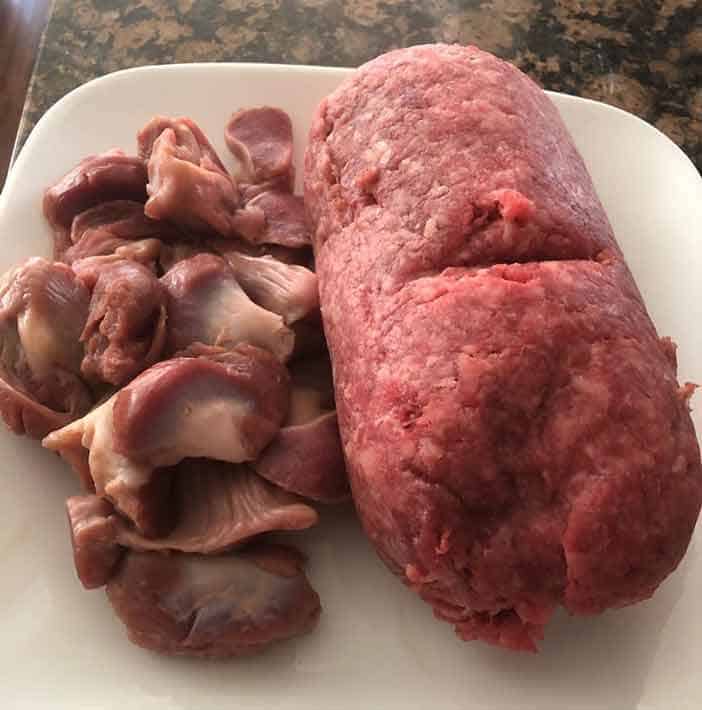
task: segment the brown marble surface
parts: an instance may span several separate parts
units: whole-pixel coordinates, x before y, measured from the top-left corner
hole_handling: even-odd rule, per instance
[[[425,2],[394,0],[56,0],[28,94],[20,132],[20,143],[41,115],[62,95],[90,79],[120,69],[147,64],[200,61],[250,61],[353,66],[389,49],[419,43],[439,41],[473,43],[516,63],[547,88],[602,100],[637,114],[676,140],[702,170],[702,0],[429,0]]]

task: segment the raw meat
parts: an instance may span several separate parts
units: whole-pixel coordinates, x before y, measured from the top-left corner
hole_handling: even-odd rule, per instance
[[[142,534],[153,537],[164,534],[173,526],[172,512],[165,503],[171,482],[166,469],[189,457],[203,457],[236,463],[255,459],[276,434],[287,413],[288,403],[288,376],[283,366],[268,352],[243,343],[230,351],[208,353],[193,357],[179,357],[156,364],[144,372],[108,400],[80,420],[48,436],[43,443],[45,447],[57,451],[72,464],[83,481],[92,481],[96,492],[109,498]]]
[[[136,157],[126,155],[120,150],[115,149],[100,155],[89,156],[83,160],[57,183],[46,191],[43,202],[44,214],[54,231],[54,247],[55,257],[59,259],[71,243],[70,236],[73,219],[82,212],[102,203],[114,200],[129,200],[144,203],[147,197],[146,189],[147,171],[143,161]]]
[[[148,161],[148,189],[149,198],[145,206],[145,214],[152,219],[173,221],[188,230],[203,234],[213,233],[228,236],[236,233],[237,224],[236,213],[240,200],[236,185],[230,176],[210,156],[209,151],[201,152],[189,144],[184,146],[179,141],[179,136],[173,128],[165,128],[153,143]]]
[[[169,353],[183,349],[196,342],[211,345],[231,347],[244,341],[267,349],[282,361],[286,361],[293,351],[295,335],[285,324],[282,317],[255,304],[238,283],[232,270],[223,259],[212,254],[199,254],[191,258],[178,262],[162,278],[162,283],[168,295],[168,341],[167,348]]]
[[[153,273],[157,271],[163,259],[164,251],[172,249],[171,245],[164,244],[157,239],[150,238],[136,241],[126,241],[120,246],[114,241],[111,245],[98,243],[86,244],[86,251],[95,247],[95,251],[107,252],[81,256],[70,262],[70,266],[79,278],[88,288],[92,289],[97,281],[100,274],[106,267],[125,260],[135,262],[144,266]],[[68,261],[71,248],[66,253],[66,261]],[[114,251],[108,253],[108,248],[115,247]]]
[[[247,542],[256,535],[273,531],[306,529],[316,524],[318,517],[315,511],[296,497],[269,483],[244,465],[233,465],[206,459],[186,459],[166,474],[172,479],[172,488],[165,504],[173,510],[174,527],[167,534],[157,537],[146,537],[133,528],[128,521],[115,514],[112,506],[106,499],[88,495],[69,499],[69,516],[72,507],[81,510],[91,507],[87,504],[95,498],[104,504],[99,510],[91,511],[89,526],[84,523],[83,516],[72,519],[74,550],[80,579],[86,576],[77,563],[81,559],[110,558],[110,547],[121,546],[137,550],[175,551],[204,554],[220,553]],[[94,555],[83,554],[87,543],[93,543],[100,528],[105,532],[98,537],[101,549],[94,543],[90,549],[95,551]],[[80,501],[86,502],[82,508],[76,504]],[[92,568],[84,563],[83,570]]]
[[[165,130],[172,130],[177,140],[179,157],[195,164],[200,164],[203,160],[208,162],[213,168],[224,174],[227,172],[215,150],[203,132],[193,120],[187,117],[172,118],[161,116],[156,116],[147,123],[139,132],[137,136],[139,157],[146,162],[151,158],[156,141]]]
[[[293,140],[291,120],[284,111],[269,106],[241,110],[232,115],[225,129],[225,140],[229,149],[237,161],[236,176],[241,183],[258,184],[277,179],[291,193],[293,183],[294,173],[292,160],[293,156]]]
[[[333,387],[328,357],[299,361],[291,367],[292,383],[288,416],[281,430],[252,465],[260,475],[284,489],[314,500],[327,503],[337,502],[346,499],[349,494],[348,484],[333,398]]]
[[[245,211],[259,210],[265,219],[265,225],[258,233],[254,232],[251,236],[247,237],[252,243],[260,243],[275,244],[292,248],[302,248],[310,245],[310,235],[305,212],[304,201],[302,197],[281,190],[265,190],[247,202]]]
[[[89,293],[67,265],[31,257],[22,265],[4,275],[0,282],[0,414],[9,428],[16,433],[39,438],[81,416],[92,404],[92,397],[80,375],[80,365],[83,355],[79,341],[88,313]]]
[[[144,213],[144,204],[127,200],[116,200],[99,204],[77,215],[72,222],[70,236],[72,245],[59,257],[68,264],[85,257],[108,255],[112,254],[120,248],[148,240],[172,242],[184,239],[185,235],[172,225],[166,222],[149,219]]]
[[[164,241],[172,241],[181,239],[186,235],[173,224],[148,218],[144,213],[144,203],[125,200],[116,200],[108,202],[103,202],[77,215],[73,220],[71,227],[71,240],[74,245],[79,243],[83,239],[96,233],[105,233],[116,239],[127,241],[133,241],[149,238],[157,238]]]
[[[66,502],[76,572],[80,581],[87,590],[104,586],[111,577],[124,550],[116,542],[119,523],[119,519],[110,502],[103,498],[91,494],[69,497]]]
[[[304,423],[284,426],[275,438],[253,465],[258,474],[284,489],[313,500],[328,503],[337,502],[348,498],[349,492],[337,421],[336,411],[323,413]]]
[[[227,261],[239,283],[249,297],[258,305],[283,317],[284,322],[289,325],[319,310],[319,301],[316,275],[308,269],[300,265],[284,263],[271,256],[252,256],[233,251],[227,255]]]
[[[208,249],[221,256],[234,268],[232,255],[242,254],[255,257],[270,256],[283,263],[300,265],[309,268],[313,261],[311,246],[303,248],[293,248],[272,244],[255,244],[237,239],[210,238],[205,243]]]
[[[214,233],[229,238],[242,237],[252,242],[258,241],[266,226],[265,214],[260,207],[245,205],[238,188],[241,171],[237,170],[236,177],[229,174],[202,131],[190,118],[171,119],[157,116],[138,135],[140,156],[148,161],[149,175],[148,191],[150,196],[145,209],[147,216],[172,220],[200,234]],[[279,225],[278,231],[282,231],[285,225]],[[247,179],[251,178],[247,170]]]
[[[166,536],[154,539],[146,538],[124,524],[120,529],[117,538],[120,544],[132,549],[171,550],[204,554],[219,553],[249,541],[254,536],[273,531],[307,529],[318,522],[317,512],[296,497],[269,483],[244,465],[233,465],[205,459],[188,459],[180,463],[175,471],[170,505],[175,509],[176,525]]]
[[[303,354],[325,352],[310,237],[302,198],[293,196],[292,134],[290,118],[281,110],[266,107],[238,112],[227,127],[227,141],[237,157],[236,175],[230,175],[202,130],[189,118],[154,117],[138,134],[138,158],[114,150],[85,159],[44,194],[43,209],[54,234],[54,263],[34,258],[0,279],[0,413],[12,430],[43,438],[43,446],[60,454],[77,473],[83,492],[66,500],[76,573],[87,590],[107,585],[108,596],[134,643],[162,653],[202,656],[227,656],[251,653],[312,628],[320,613],[319,599],[303,574],[303,556],[292,548],[260,543],[257,538],[278,531],[300,531],[316,524],[319,515],[295,491],[326,501],[344,496],[347,488],[326,359],[316,381],[304,374]],[[281,479],[288,491],[255,473],[254,462],[260,463],[271,480]],[[287,361],[294,358],[296,385],[292,396]]]
[[[84,490],[109,499],[121,513],[133,523],[142,534],[154,537],[168,533],[174,525],[174,516],[167,503],[170,490],[170,480],[167,469],[159,470],[152,464],[134,459],[117,451],[114,442],[114,407],[117,393],[109,399],[93,409],[85,416],[69,425],[50,433],[42,442],[43,446],[60,454],[71,466],[78,477]]]
[[[195,554],[165,553],[127,549],[117,542],[120,533],[136,542],[145,542],[126,528],[105,499],[92,495],[70,497],[67,503],[77,575],[85,588],[92,589],[107,585],[107,595],[115,610],[126,626],[130,639],[143,647],[169,654],[208,656],[230,656],[257,652],[273,642],[306,632],[314,626],[320,611],[319,598],[309,584],[302,570],[303,558],[293,548],[271,545],[258,545],[239,552],[207,557]],[[129,545],[129,539],[119,542]]]
[[[159,359],[166,341],[166,293],[158,279],[145,267],[133,261],[123,260],[106,264],[101,268],[92,292],[88,318],[81,336],[86,351],[81,366],[81,371],[85,379],[104,382],[119,388]]]
[[[88,233],[77,243],[67,249],[63,255],[61,260],[65,263],[72,265],[76,262],[87,258],[107,256],[113,255],[118,249],[135,244],[140,244],[144,241],[161,243],[159,240],[153,239],[133,241],[116,237],[107,231],[95,230]]]
[[[561,605],[574,614],[592,614],[648,598],[684,556],[702,501],[702,467],[687,404],[692,387],[678,387],[670,342],[659,340],[619,249],[585,167],[548,96],[514,67],[474,48],[438,45],[397,50],[368,63],[320,105],[313,123],[306,160],[306,196],[315,227],[313,236],[323,318],[333,363],[340,426],[355,502],[365,529],[384,561],[467,640],[477,638],[509,648],[534,650],[554,609]]]
[[[130,641],[145,648],[167,654],[213,657],[237,656],[261,651],[272,643],[305,633],[315,625],[320,613],[319,597],[310,586],[303,571],[303,558],[292,548],[263,544],[240,552],[214,556],[150,552],[128,552],[117,573],[107,584],[107,595],[117,614],[126,626]]]

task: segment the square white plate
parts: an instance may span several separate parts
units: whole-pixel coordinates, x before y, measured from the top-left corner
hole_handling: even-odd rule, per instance
[[[311,559],[309,573],[325,609],[317,631],[256,658],[221,663],[158,657],[129,644],[102,591],[84,592],[74,574],[62,500],[77,488],[65,465],[34,442],[4,433],[0,431],[0,565],[0,709],[181,709],[311,710],[392,709],[586,710],[591,708],[657,710],[702,708],[702,610],[699,605],[702,571],[699,533],[682,565],[650,602],[592,619],[572,619],[560,614],[550,625],[540,655],[520,655],[456,640],[449,625],[434,621],[429,609],[387,573],[363,538],[352,515],[328,516],[318,530],[300,537]],[[136,132],[153,114],[190,115],[202,126],[224,158],[223,125],[236,108],[267,103],[289,111],[295,128],[299,188],[307,126],[316,103],[349,73],[345,69],[229,64],[204,64],[145,68],[117,73],[87,84],[64,98],[42,118],[22,151],[0,199],[1,270],[32,254],[50,254],[49,232],[39,209],[43,190],[84,156],[116,146],[134,152]],[[660,333],[671,335],[679,343],[680,380],[702,380],[702,179],[684,154],[658,131],[633,116],[595,102],[552,94],[588,165],[618,237]]]

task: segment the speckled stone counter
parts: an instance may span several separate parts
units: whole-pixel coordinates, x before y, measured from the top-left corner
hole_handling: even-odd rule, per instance
[[[622,107],[648,120],[677,142],[702,170],[702,0],[340,0],[55,0],[27,99],[20,134],[20,143],[41,115],[62,95],[90,79],[120,69],[147,64],[204,61],[227,61],[289,63],[354,66],[391,48],[435,41],[473,43],[514,62],[547,88],[597,99]]]

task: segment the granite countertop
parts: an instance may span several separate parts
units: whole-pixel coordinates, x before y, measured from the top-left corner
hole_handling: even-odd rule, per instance
[[[147,64],[204,61],[237,61],[355,66],[382,52],[399,46],[436,41],[472,43],[514,62],[547,88],[601,100],[641,116],[677,142],[702,170],[702,0],[368,0],[55,0],[28,94],[18,141],[20,145],[40,116],[62,95],[92,78],[120,69]]]

